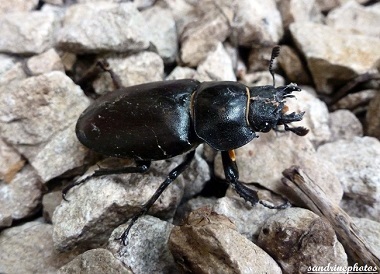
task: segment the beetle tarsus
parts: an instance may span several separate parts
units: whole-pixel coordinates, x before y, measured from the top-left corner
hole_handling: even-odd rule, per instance
[[[145,173],[149,168],[152,162],[148,161],[136,161],[136,166],[132,166],[117,168],[112,169],[102,168],[98,165],[98,169],[94,171],[94,173],[80,180],[74,182],[66,186],[62,191],[62,199],[68,202],[70,201],[65,197],[70,189],[76,186],[84,183],[90,179],[95,177],[99,177],[105,175],[119,174],[134,173]]]
[[[223,151],[221,152],[222,156],[222,161],[226,179],[240,196],[246,201],[254,205],[259,202],[259,198],[258,197],[257,192],[247,187],[240,182],[239,181],[239,175],[237,166],[235,161],[231,158],[232,153],[230,153],[227,151]]]
[[[76,181],[66,186],[62,191],[62,197],[64,201],[69,202],[69,201],[66,197],[67,194],[69,190],[75,186],[82,184],[90,178],[92,176],[89,176],[81,180]]]
[[[136,214],[131,218],[128,226],[127,229],[124,230],[123,234],[119,237],[115,238],[116,241],[121,241],[125,247],[128,243],[127,239],[130,230],[139,217],[140,217],[144,214]],[[141,210],[140,213],[142,212]]]
[[[259,203],[264,206],[271,209],[284,209],[289,207],[290,205],[289,201],[277,206],[272,205],[266,201],[260,200],[258,196],[257,191],[251,189],[247,187],[238,180],[239,176],[238,173],[238,169],[235,161],[231,158],[231,154],[227,151],[222,151],[222,160],[225,173],[225,176],[227,180],[235,190],[238,194],[241,197],[247,202],[249,202],[253,206]]]
[[[290,131],[294,133],[299,136],[305,136],[309,131],[310,130],[304,127],[291,127],[286,124],[284,124],[285,130],[286,131]]]

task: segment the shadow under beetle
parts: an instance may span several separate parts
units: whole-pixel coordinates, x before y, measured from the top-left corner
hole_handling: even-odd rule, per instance
[[[191,79],[155,82],[127,87],[122,87],[99,98],[82,113],[77,122],[76,133],[80,142],[93,151],[108,156],[134,159],[137,166],[112,169],[98,169],[91,176],[67,186],[63,191],[64,200],[69,189],[84,182],[90,178],[104,175],[126,173],[144,173],[149,169],[151,161],[167,159],[182,154],[187,153],[183,162],[173,169],[154,194],[131,219],[129,225],[119,239],[125,244],[129,231],[138,218],[147,212],[162,193],[189,165],[194,157],[195,149],[199,144],[204,143],[221,152],[225,178],[240,196],[253,205],[259,203],[271,208],[283,208],[288,205],[272,206],[259,199],[256,191],[250,189],[238,181],[239,176],[235,158],[234,149],[241,147],[257,137],[256,132],[267,132],[278,129],[281,124],[285,131],[291,131],[299,136],[307,135],[308,129],[301,127],[289,127],[288,123],[302,120],[304,112],[285,114],[287,110],[284,99],[293,97],[292,92],[302,90],[294,84],[275,88],[274,74],[272,68],[273,62],[280,52],[277,45],[272,52],[269,69],[273,79],[273,85],[249,87],[237,82],[227,81],[201,82]],[[108,70],[116,83],[116,77],[111,70]]]

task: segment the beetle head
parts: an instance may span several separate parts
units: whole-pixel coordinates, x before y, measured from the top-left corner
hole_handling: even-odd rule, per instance
[[[294,84],[289,85],[275,88],[269,85],[268,86],[254,87],[250,88],[250,100],[248,117],[248,121],[250,125],[255,132],[268,132],[271,130],[278,130],[278,125],[283,125],[286,132],[287,131],[291,131],[299,136],[303,136],[308,133],[308,129],[301,127],[290,127],[288,124],[292,122],[301,121],[305,112],[297,113],[293,112],[286,115],[287,107],[284,100],[286,98],[296,97],[291,92],[302,90]]]

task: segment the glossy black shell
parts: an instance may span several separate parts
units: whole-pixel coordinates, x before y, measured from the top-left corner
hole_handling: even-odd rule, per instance
[[[247,120],[247,105],[249,89],[245,85],[235,82],[205,82],[201,83],[195,80],[187,79],[169,81],[155,82],[119,89],[108,93],[98,99],[82,113],[78,120],[76,127],[76,133],[79,141],[87,147],[101,154],[109,156],[142,160],[158,160],[170,158],[184,153],[193,149],[201,143],[205,142],[217,150],[231,150],[244,145],[253,139],[256,135],[249,126]]]
[[[174,81],[155,82],[119,89],[108,93],[98,99],[82,113],[77,122],[76,131],[79,141],[87,147],[103,155],[144,160],[153,160],[166,159],[186,152],[196,147],[200,141],[194,133],[190,115],[190,108],[191,96],[201,83],[194,80],[178,80]]]
[[[241,83],[228,81],[220,82],[203,82],[200,86],[194,97],[193,105],[194,113],[194,119],[195,131],[198,136],[216,150],[231,150],[243,146],[252,140],[256,135],[249,125],[247,119],[248,111],[249,89]]]

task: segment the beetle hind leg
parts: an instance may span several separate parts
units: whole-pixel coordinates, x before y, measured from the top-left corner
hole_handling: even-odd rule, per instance
[[[62,198],[66,201],[68,201],[66,197],[66,195],[70,189],[76,186],[84,183],[90,179],[94,177],[99,177],[105,175],[121,174],[132,173],[142,173],[146,172],[149,168],[151,164],[151,161],[136,161],[136,166],[131,166],[111,169],[105,168],[100,168],[94,171],[94,173],[80,180],[74,182],[66,186],[62,191]]]
[[[274,206],[265,201],[259,199],[257,191],[251,189],[247,187],[239,181],[239,175],[237,166],[235,158],[235,154],[233,150],[229,151],[222,151],[222,161],[226,179],[240,196],[246,201],[254,205],[258,203],[262,204],[262,205],[271,209],[283,209],[289,207],[289,203],[288,201],[283,204],[276,206]]]
[[[127,228],[120,237],[114,240],[121,240],[125,246],[127,243],[127,239],[129,232],[131,228],[138,218],[147,213],[151,207],[156,201],[167,187],[188,167],[193,159],[195,154],[195,149],[186,155],[184,161],[172,170],[170,172],[163,183],[159,187],[148,201],[142,206],[141,210],[131,217]]]

